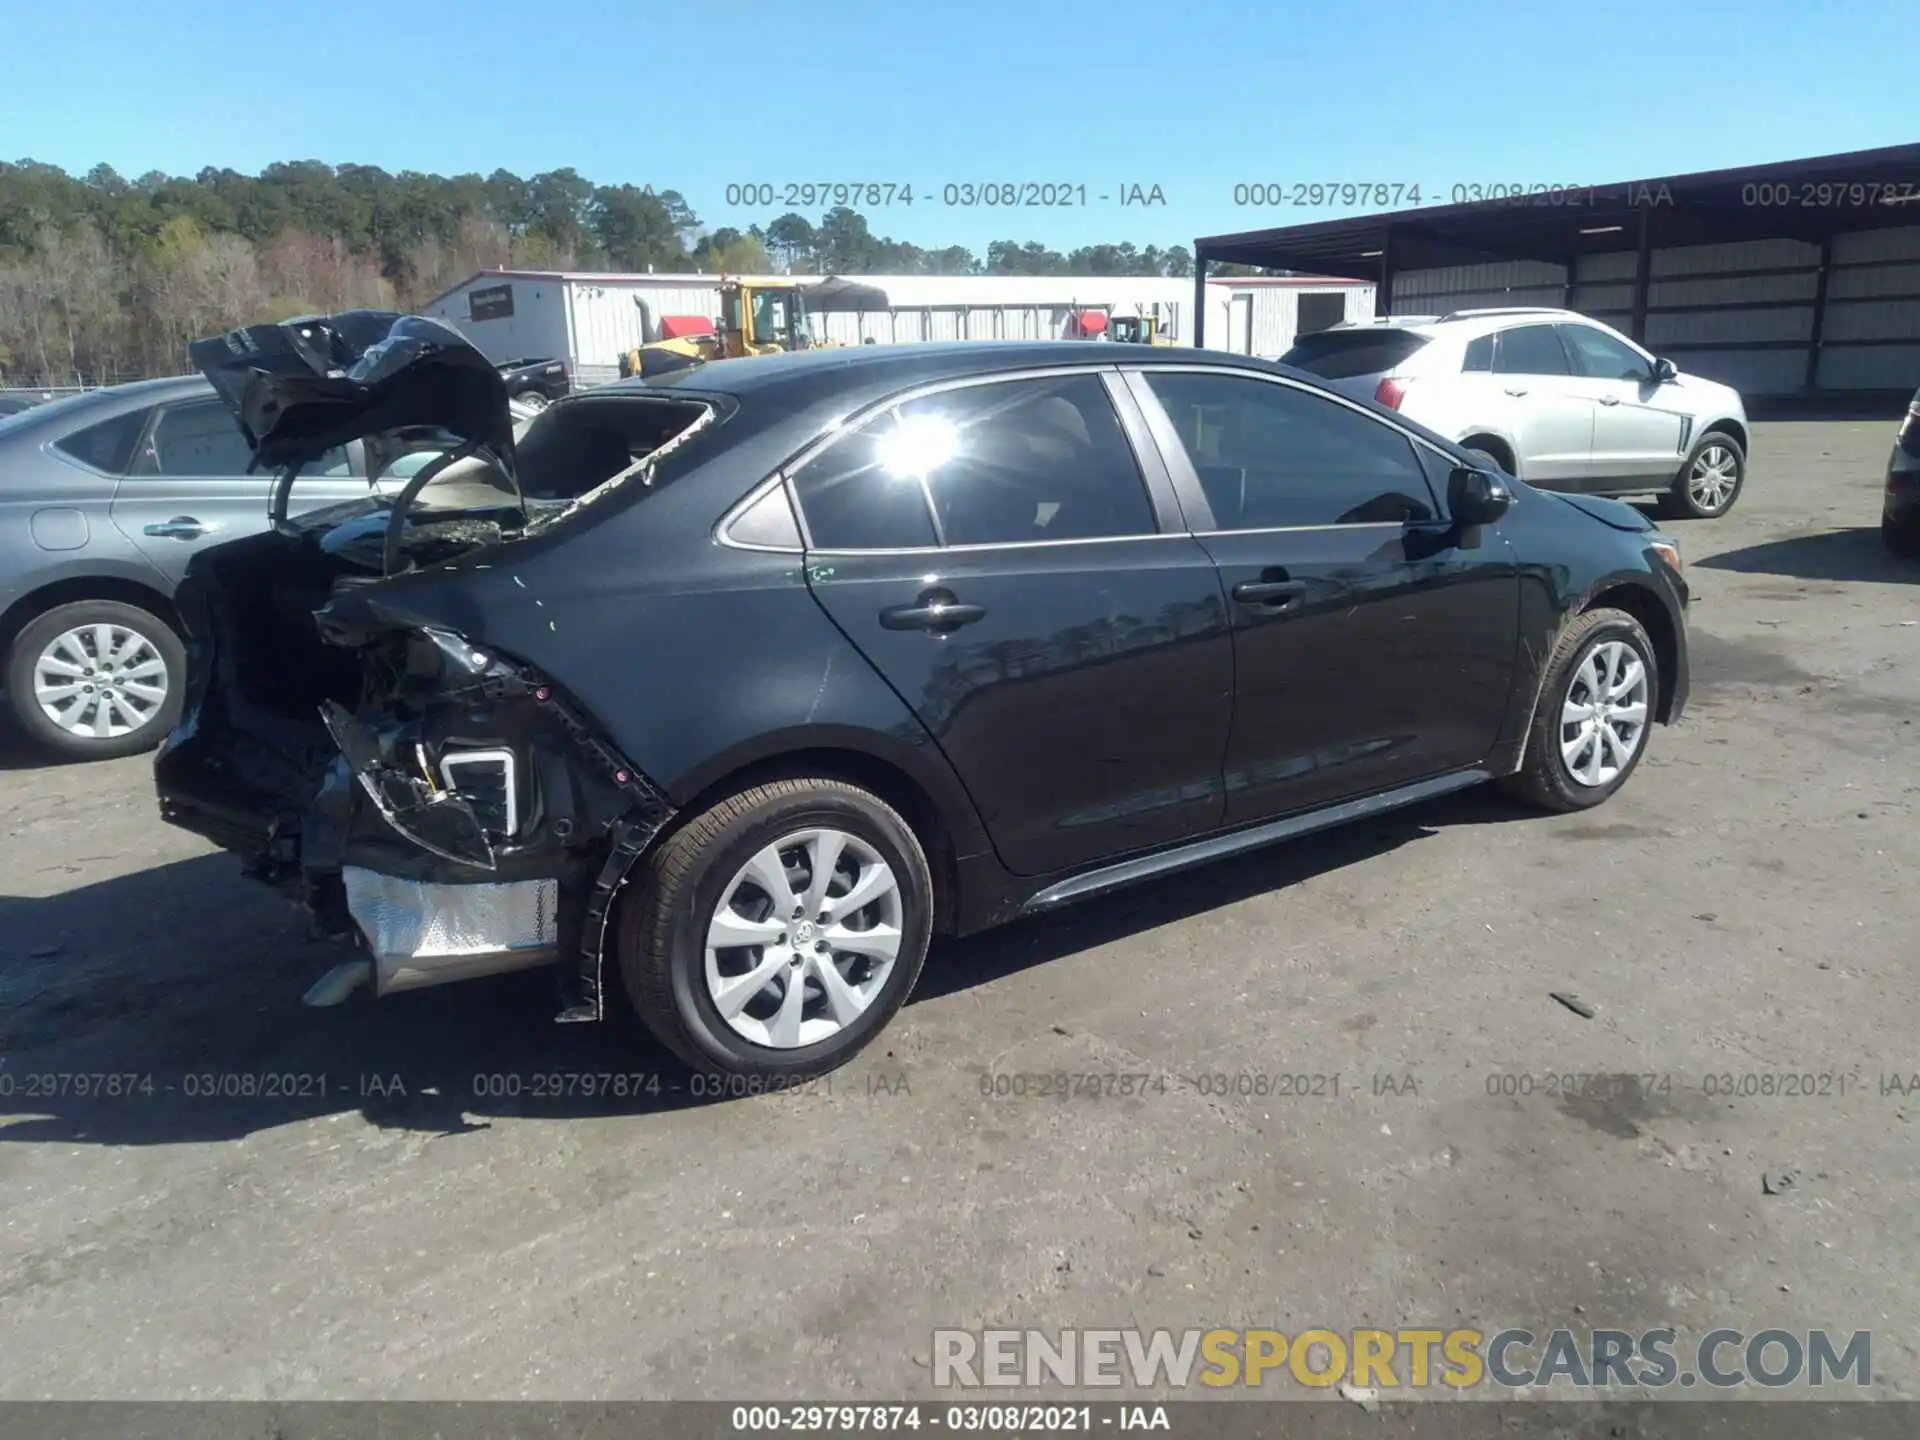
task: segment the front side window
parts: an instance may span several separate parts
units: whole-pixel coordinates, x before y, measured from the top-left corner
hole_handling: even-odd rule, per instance
[[[1081,374],[994,382],[937,392],[896,406],[835,445],[796,474],[796,486],[814,547],[836,549],[911,548],[930,544],[983,545],[1150,535],[1158,528],[1138,465],[1099,376]]]
[[[1496,374],[1563,376],[1571,373],[1566,353],[1553,325],[1527,325],[1498,333],[1493,367]]]
[[[1409,439],[1389,425],[1327,397],[1287,385],[1240,376],[1179,372],[1147,372],[1147,381],[1181,438],[1221,531],[1369,523],[1402,523],[1435,518],[1433,496]]]
[[[1560,333],[1574,357],[1582,375],[1588,378],[1645,382],[1652,380],[1652,369],[1646,359],[1623,342],[1591,326],[1568,324],[1559,327]]]

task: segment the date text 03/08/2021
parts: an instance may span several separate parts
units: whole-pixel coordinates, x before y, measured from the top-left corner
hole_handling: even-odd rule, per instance
[[[1148,181],[1004,180],[985,179],[927,185],[904,182],[846,181],[760,182],[730,182],[722,192],[726,206],[753,209],[802,209],[823,206],[869,210],[917,204],[948,208],[1084,208],[1099,204],[1138,208],[1166,208],[1169,202],[1163,185]]]
[[[1082,1404],[1005,1402],[937,1405],[913,1403],[742,1405],[732,1407],[730,1429],[739,1434],[803,1433],[834,1435],[922,1430],[996,1434],[1088,1433],[1101,1430],[1174,1432],[1166,1405],[1122,1403]]]

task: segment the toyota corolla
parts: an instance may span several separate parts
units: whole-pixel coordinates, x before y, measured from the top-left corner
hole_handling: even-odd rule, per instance
[[[233,850],[350,947],[307,996],[316,1005],[541,964],[557,967],[560,1020],[599,1020],[617,983],[661,1042],[701,1071],[786,1080],[840,1065],[884,1028],[914,987],[933,935],[960,935],[1212,859],[1492,780],[1550,811],[1595,806],[1619,789],[1687,698],[1686,587],[1675,545],[1624,503],[1533,490],[1413,422],[1283,367],[1238,356],[1150,347],[1012,343],[871,347],[719,362],[557,400],[515,441],[500,374],[454,332],[421,318],[362,312],[235,331],[192,347],[262,467],[278,473],[269,529],[199,554],[179,597],[189,640],[185,712],[155,761],[162,815]],[[400,488],[290,514],[301,467],[352,438],[376,457],[436,434],[446,452]]]

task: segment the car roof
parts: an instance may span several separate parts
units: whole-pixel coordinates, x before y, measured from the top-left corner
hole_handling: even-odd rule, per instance
[[[1467,338],[1528,324],[1576,323],[1601,328],[1611,328],[1585,314],[1563,308],[1514,306],[1459,310],[1438,316],[1427,314],[1383,317],[1338,325],[1314,334],[1355,334],[1400,331],[1434,337],[1442,334]]]
[[[142,381],[61,396],[3,417],[5,423],[0,425],[0,437],[38,436],[31,444],[43,443],[50,431],[63,435],[74,429],[161,402],[213,393],[210,383],[200,376],[182,376]]]
[[[803,403],[827,392],[877,394],[920,384],[1026,369],[1069,367],[1094,369],[1121,364],[1217,365],[1259,369],[1300,378],[1295,371],[1254,357],[1211,350],[1086,341],[994,341],[980,340],[825,348],[709,362],[649,378],[615,381],[587,394],[714,394]]]

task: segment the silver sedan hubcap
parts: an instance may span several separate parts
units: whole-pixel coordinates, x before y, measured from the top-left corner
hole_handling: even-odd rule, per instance
[[[1710,445],[1701,451],[1691,467],[1688,480],[1689,493],[1701,509],[1716,510],[1731,498],[1738,480],[1736,461],[1731,451],[1721,445]]]
[[[793,1049],[825,1040],[855,1021],[881,992],[893,970],[902,941],[903,901],[898,879],[886,861],[865,841],[837,829],[809,829],[788,835],[763,848],[739,869],[725,888],[707,930],[704,971],[708,993],[721,1017],[742,1038],[774,1049]]]
[[[1596,646],[1576,668],[1563,701],[1561,739],[1563,762],[1572,779],[1583,786],[1598,787],[1612,782],[1630,762],[1643,740],[1647,719],[1649,684],[1648,666],[1634,647],[1622,641],[1608,641]]]
[[[164,660],[149,638],[122,625],[97,624],[75,627],[55,637],[38,656],[33,671],[35,697],[45,715],[65,732],[98,739],[120,738],[142,728],[158,714],[167,697],[169,681]]]

